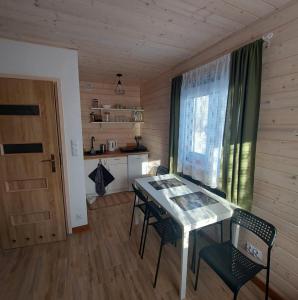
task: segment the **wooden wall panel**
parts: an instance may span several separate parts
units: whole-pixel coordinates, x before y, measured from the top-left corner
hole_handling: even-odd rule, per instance
[[[140,106],[140,88],[137,86],[125,86],[126,91],[125,95],[115,95],[114,90],[116,85],[96,82],[80,82],[81,104],[83,139],[84,149],[89,150],[90,148],[90,142],[91,136],[95,136],[95,145],[97,149],[101,143],[106,143],[108,139],[114,139],[118,141],[118,147],[124,146],[128,143],[134,143],[134,136],[140,132],[140,124],[103,124],[101,128],[99,124],[94,124],[90,123],[91,102],[93,98],[101,99],[102,104],[112,104],[110,105],[121,104],[128,107],[135,106]],[[121,112],[120,115],[130,116],[130,112]]]
[[[273,252],[271,286],[274,289],[286,299],[297,299],[298,293],[298,220],[298,80],[298,5],[295,0],[292,5],[224,40],[189,60],[185,61],[161,76],[141,86],[141,102],[146,111],[145,122],[142,133],[146,144],[150,150],[150,162],[152,166],[159,163],[167,165],[168,155],[169,112],[171,78],[181,73],[194,68],[233,50],[268,32],[272,31],[274,35],[271,46],[264,50],[263,61],[262,93],[257,148],[253,212],[271,222],[278,228],[278,236]]]
[[[126,76],[126,82],[143,82],[160,74],[180,61],[187,59],[214,43],[259,19],[281,8],[292,0],[215,0],[211,1],[203,0],[182,1],[178,0],[128,0],[103,0],[93,1],[75,0],[52,1],[16,0],[12,1],[0,1],[0,15],[1,19],[0,36],[20,40],[79,50],[79,70],[81,79],[95,81],[110,81],[120,69]]]

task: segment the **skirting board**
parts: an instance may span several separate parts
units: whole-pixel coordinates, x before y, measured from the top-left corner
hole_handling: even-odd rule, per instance
[[[85,224],[87,225],[84,225],[72,228],[72,233],[76,234],[88,231],[90,230],[90,228],[89,224]]]
[[[285,300],[285,298],[284,298],[278,294],[275,290],[270,287],[270,284],[269,287],[269,295],[270,299],[275,300]],[[258,287],[265,293],[266,285],[260,278],[256,277],[255,276],[252,280],[253,283]]]

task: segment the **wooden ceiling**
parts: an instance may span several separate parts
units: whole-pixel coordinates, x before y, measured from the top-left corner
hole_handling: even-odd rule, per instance
[[[124,73],[124,82],[130,82],[139,83],[154,77],[233,33],[274,12],[290,1],[283,0],[138,0],[0,0],[0,36],[13,39],[75,49],[79,51],[80,80],[101,81],[110,82],[115,80],[115,74],[119,72]]]

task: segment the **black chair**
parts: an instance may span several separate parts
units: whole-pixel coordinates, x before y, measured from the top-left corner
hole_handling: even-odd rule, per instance
[[[235,209],[230,222],[230,240],[226,242],[205,247],[200,251],[195,284],[195,290],[197,289],[199,272],[200,261],[201,257],[222,279],[232,291],[234,294],[234,300],[237,299],[238,292],[242,286],[258,274],[262,270],[267,270],[266,279],[266,288],[265,299],[268,299],[270,264],[271,251],[276,235],[276,228],[272,225],[264,220],[242,209]],[[233,239],[232,229],[234,224],[244,228],[252,233],[262,240],[268,246],[267,255],[267,264],[265,265],[256,263],[237,249],[232,243]]]
[[[144,217],[143,225],[142,227],[142,231],[139,249],[139,254],[141,254],[141,252],[143,240],[145,225],[146,218],[147,206],[150,202],[150,207],[154,207],[155,211],[156,211],[155,215],[155,219],[157,215],[159,219],[164,219],[167,215],[166,211],[164,210],[153,202],[154,201],[149,201],[147,197],[143,194],[141,190],[137,189],[134,184],[132,184],[133,190],[135,194],[133,207],[132,212],[131,221],[130,225],[129,236],[131,236],[133,222],[134,218],[135,208],[139,208],[142,213],[143,211]],[[148,214],[147,218],[149,219],[153,217],[153,215],[152,214]],[[142,203],[137,203],[137,197],[141,202]]]
[[[156,286],[159,269],[161,256],[162,252],[163,246],[170,243],[176,245],[177,240],[181,239],[182,234],[180,226],[169,216],[165,219],[161,219],[155,206],[151,202],[146,206],[147,210],[145,214],[145,231],[143,245],[141,253],[141,257],[143,258],[145,247],[147,237],[148,227],[152,226],[160,237],[161,239],[157,264],[154,281],[153,285],[154,289]],[[156,220],[155,222],[149,223],[149,217],[153,215]]]
[[[158,165],[156,172],[156,176],[169,174],[169,169],[167,167],[160,165],[159,167]]]

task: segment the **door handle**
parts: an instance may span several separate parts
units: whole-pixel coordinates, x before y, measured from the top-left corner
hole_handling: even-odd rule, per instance
[[[52,171],[53,173],[56,172],[55,159],[55,158],[54,154],[51,154],[51,158],[46,160],[41,160],[41,162],[50,162],[51,164]]]

